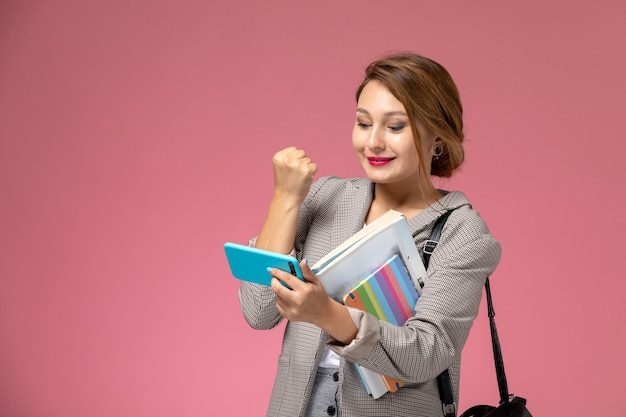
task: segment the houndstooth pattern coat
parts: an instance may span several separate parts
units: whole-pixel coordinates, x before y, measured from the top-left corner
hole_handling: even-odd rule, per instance
[[[458,404],[461,351],[478,311],[485,279],[493,272],[500,260],[501,249],[499,244],[490,234],[479,213],[471,208],[464,194],[457,192],[445,193],[439,204],[426,209],[408,221],[420,253],[436,219],[447,209],[456,208],[445,224],[440,242],[431,258],[425,285],[414,315],[402,328],[380,321],[371,315],[355,309],[349,310],[359,330],[356,339],[345,347],[311,324],[299,322],[287,322],[267,416],[302,417],[307,407],[324,344],[341,356],[340,377],[340,404],[343,417],[360,417],[407,416],[430,417],[443,415],[435,377],[445,369],[449,369],[455,397]],[[335,177],[323,177],[314,183],[301,208],[294,247],[297,259],[307,258],[311,265],[362,228],[373,197],[373,184],[365,178],[342,179]],[[240,302],[245,319],[253,329],[272,329],[283,320],[275,308],[274,294],[270,288],[243,281],[239,291]],[[395,393],[388,393],[376,400],[368,395],[353,364],[357,363],[376,372],[403,380],[408,384]]]

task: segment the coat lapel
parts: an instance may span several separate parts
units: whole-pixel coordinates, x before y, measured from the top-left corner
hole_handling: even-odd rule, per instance
[[[366,216],[372,201],[373,195],[373,184],[367,179],[360,179],[354,182],[347,182],[346,187],[352,189],[347,189],[341,196],[336,206],[337,207],[333,222],[333,227],[330,234],[330,244],[331,250],[337,247],[361,229],[364,225]]]

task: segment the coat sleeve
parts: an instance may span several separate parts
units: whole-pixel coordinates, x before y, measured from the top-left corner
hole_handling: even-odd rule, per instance
[[[485,280],[495,269],[500,260],[501,246],[489,233],[485,224],[475,211],[470,209],[461,213],[453,213],[446,224],[439,244],[431,257],[426,283],[421,296],[416,305],[416,314],[401,327],[379,320],[372,315],[355,309],[349,309],[358,330],[357,337],[348,345],[342,345],[331,337],[328,341],[330,348],[348,360],[359,364],[376,372],[411,383],[418,383],[431,380],[457,360],[466,341],[472,324],[478,312]]]

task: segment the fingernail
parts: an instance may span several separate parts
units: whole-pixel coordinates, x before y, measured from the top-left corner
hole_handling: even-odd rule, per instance
[[[266,270],[268,273],[271,272],[272,269],[273,268],[268,266],[266,269]]]

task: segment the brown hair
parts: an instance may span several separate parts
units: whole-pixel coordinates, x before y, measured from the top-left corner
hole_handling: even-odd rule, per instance
[[[419,120],[442,141],[443,153],[431,163],[431,175],[442,177],[450,177],[461,165],[464,160],[462,106],[458,90],[452,78],[446,69],[435,61],[413,53],[397,53],[373,62],[367,67],[364,79],[356,93],[357,102],[364,87],[371,81],[377,81],[384,85],[404,106],[409,116],[411,128],[420,161],[421,169],[425,170],[424,157],[420,139],[414,120]]]

